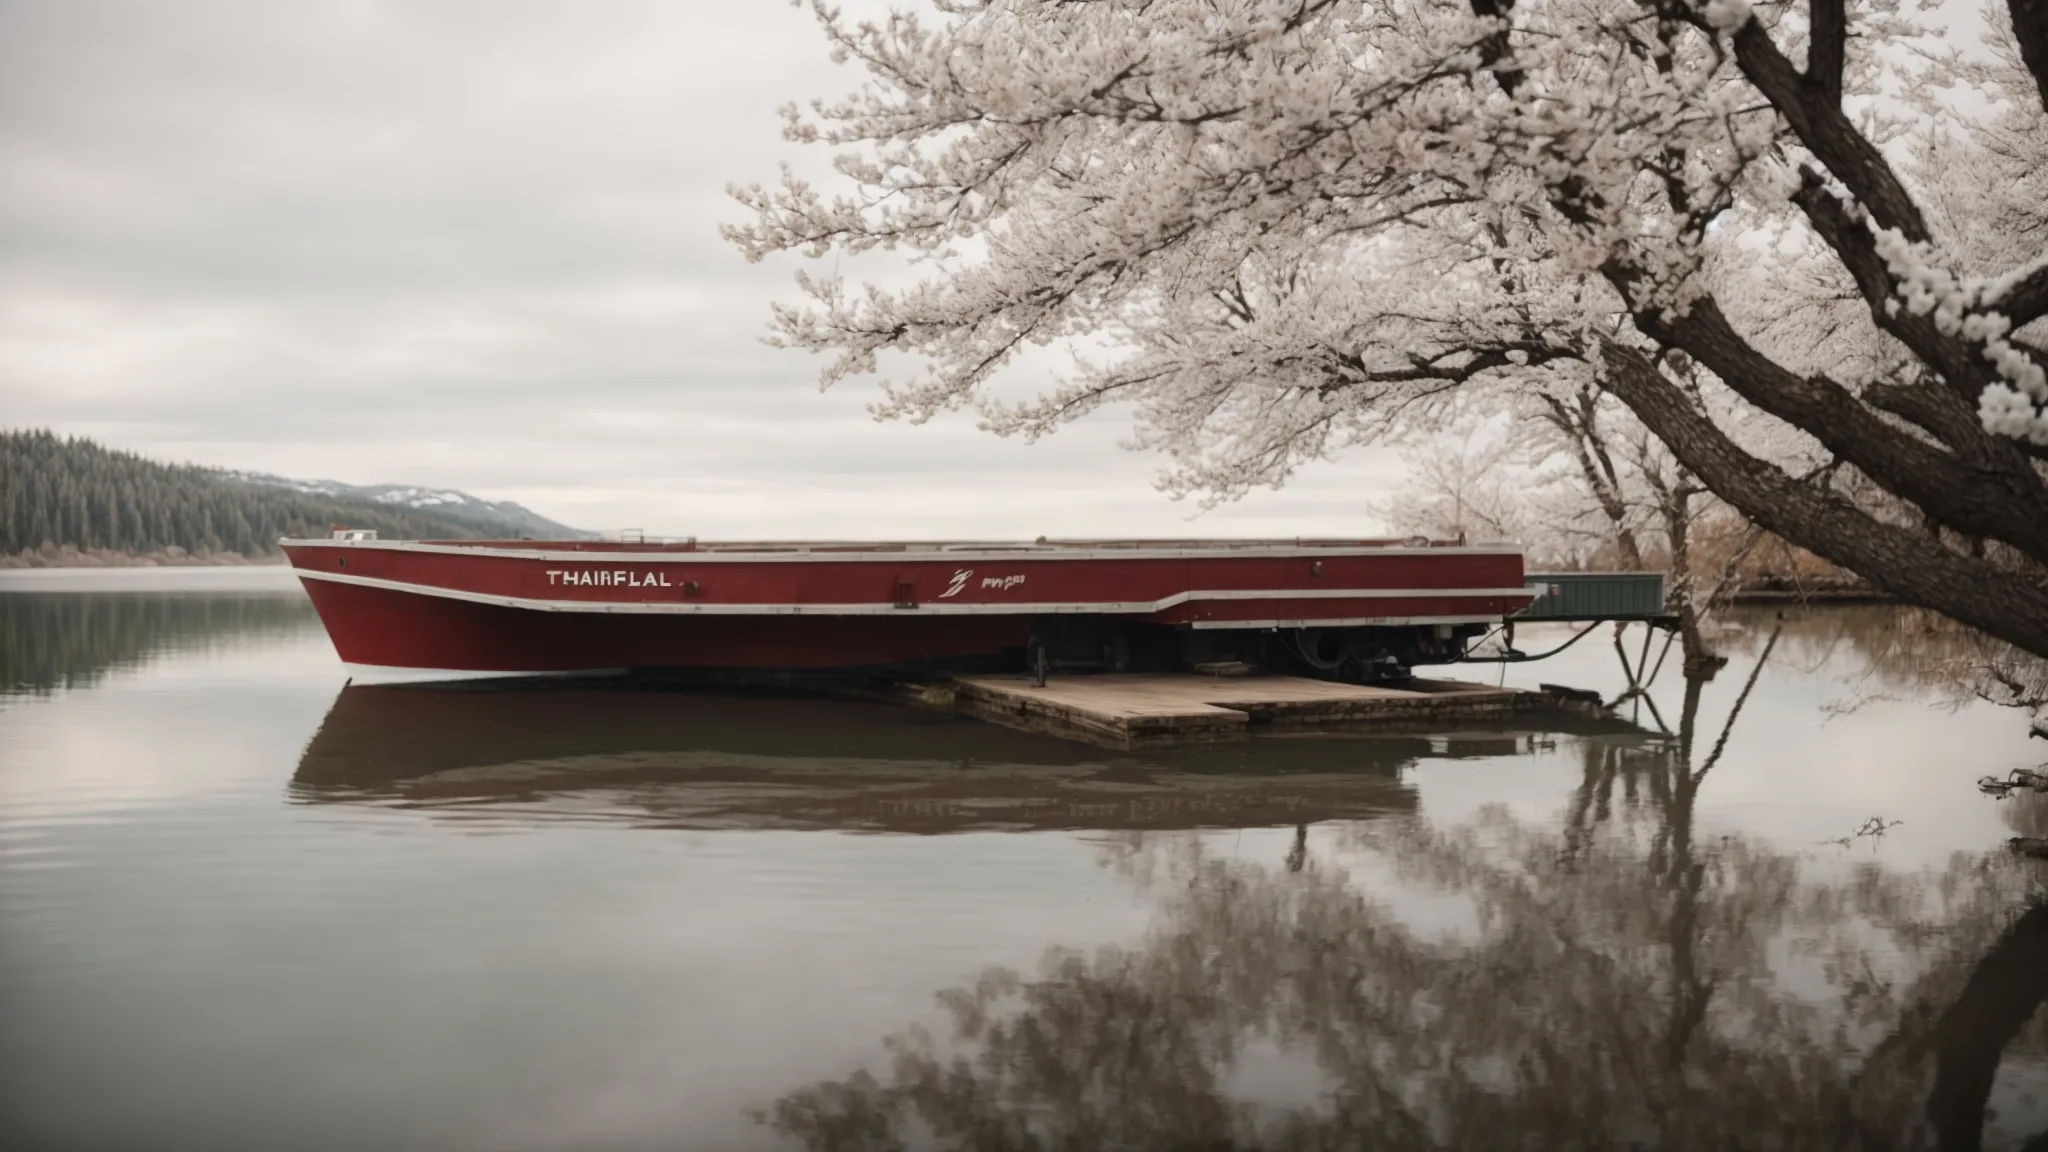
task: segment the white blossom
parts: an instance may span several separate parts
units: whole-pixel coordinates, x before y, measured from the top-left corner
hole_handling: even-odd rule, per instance
[[[1708,0],[1702,10],[1706,22],[1717,31],[1732,32],[1748,21],[1752,14],[1750,0]]]
[[[1940,521],[1944,496],[1980,482],[1989,459],[2023,500],[2045,493],[2041,457],[2011,454],[2048,441],[2042,319],[2033,311],[2048,219],[2048,116],[1998,8],[1989,63],[1945,50],[1946,29],[1922,20],[1907,0],[1853,0],[1836,74],[1810,45],[1815,27],[1803,8],[1724,0],[1652,10],[1632,0],[1520,0],[1500,19],[1459,0],[944,0],[931,18],[905,13],[857,25],[814,3],[833,50],[867,72],[865,88],[786,117],[789,139],[836,150],[837,185],[735,188],[752,219],[725,232],[749,258],[893,251],[918,259],[907,286],[851,288],[834,274],[801,277],[810,305],[775,310],[774,340],[824,355],[824,384],[903,365],[882,381],[881,415],[915,420],[965,406],[995,432],[1035,437],[1112,403],[1136,417],[1131,445],[1166,457],[1168,489],[1225,500],[1354,444],[1440,430],[1464,393],[1531,402],[1566,378],[1596,380],[1679,347],[1695,354],[1697,381],[1638,376],[1629,406],[1645,425],[1717,436],[1745,458],[1715,481],[1803,475],[1815,459],[1844,461],[1869,482],[1866,529],[1825,528],[1837,552],[1853,553],[1904,504]],[[1034,347],[1086,350],[1052,386],[1024,399],[997,395],[1003,371]],[[1963,523],[2048,564],[2025,514],[1954,505]],[[1985,96],[1979,116],[1938,94],[1960,83]],[[1960,391],[1973,398],[1976,421],[1948,419]],[[1912,117],[1885,111],[1879,98],[1912,101]]]

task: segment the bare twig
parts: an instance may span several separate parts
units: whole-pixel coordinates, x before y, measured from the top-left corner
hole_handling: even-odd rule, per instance
[[[2020,769],[2015,769],[2003,780],[1989,776],[1980,778],[1978,786],[1982,792],[2004,799],[2018,791],[2031,791],[2048,792],[2048,772]]]
[[[1873,816],[1866,820],[1857,830],[1846,836],[1818,842],[1826,844],[1837,844],[1845,848],[1853,846],[1856,840],[1864,838],[1879,840],[1891,829],[1902,824],[1903,820],[1887,820],[1880,816]]]
[[[1760,653],[1744,686],[1735,703],[1707,760],[1694,776],[1696,780],[1704,777],[1716,763],[1723,752],[1734,725],[1783,631],[1782,620],[1774,629]]]

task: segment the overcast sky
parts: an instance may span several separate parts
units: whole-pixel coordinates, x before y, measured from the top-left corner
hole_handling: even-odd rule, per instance
[[[0,426],[47,426],[159,457],[358,483],[417,482],[513,499],[575,526],[708,536],[1157,533],[1355,533],[1376,527],[1363,502],[1394,484],[1399,462],[1365,453],[1208,517],[1153,490],[1159,461],[1116,448],[1128,426],[1112,415],[1034,446],[996,439],[962,419],[919,427],[871,421],[872,386],[818,391],[813,359],[761,345],[770,300],[788,296],[797,257],[749,266],[716,232],[741,216],[725,185],[774,178],[777,162],[825,159],[781,140],[775,110],[784,100],[848,91],[857,74],[831,65],[807,12],[769,0],[486,2],[0,0]]]

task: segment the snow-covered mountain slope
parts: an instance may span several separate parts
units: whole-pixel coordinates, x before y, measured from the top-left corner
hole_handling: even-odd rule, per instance
[[[595,533],[569,527],[548,519],[513,501],[488,501],[458,490],[391,484],[360,486],[329,480],[305,480],[252,472],[216,470],[214,474],[224,482],[284,489],[302,493],[428,511],[462,520],[510,537],[566,539],[595,538]]]

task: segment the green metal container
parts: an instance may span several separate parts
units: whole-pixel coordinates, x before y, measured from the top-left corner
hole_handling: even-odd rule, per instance
[[[1512,618],[1518,621],[1563,621],[1642,620],[1665,616],[1664,573],[1652,572],[1602,572],[1536,573],[1525,573],[1525,584],[1546,590],[1525,610]]]

